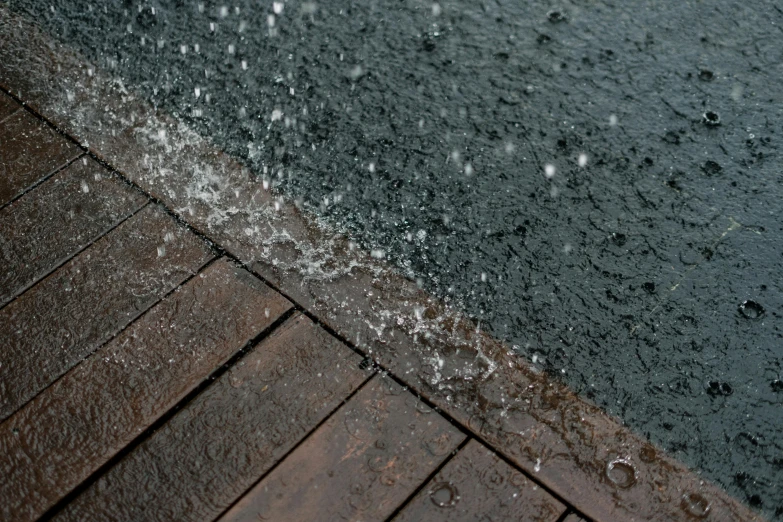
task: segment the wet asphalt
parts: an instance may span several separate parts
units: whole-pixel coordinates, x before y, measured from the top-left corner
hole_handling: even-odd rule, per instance
[[[77,0],[10,0],[9,7],[39,21],[46,30],[124,80],[153,103],[179,117],[269,179],[277,189],[346,230],[367,247],[379,250],[419,284],[469,312],[488,330],[641,433],[772,519],[783,519],[783,277],[782,167],[783,101],[783,7],[771,0],[648,2],[442,1],[222,2],[108,2],[89,5]]]

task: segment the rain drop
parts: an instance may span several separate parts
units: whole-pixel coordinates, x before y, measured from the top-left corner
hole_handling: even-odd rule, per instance
[[[443,482],[434,486],[430,493],[430,498],[435,505],[442,508],[453,507],[459,500],[459,495],[455,486],[447,482]]]
[[[709,502],[703,496],[698,493],[687,493],[682,497],[681,508],[688,514],[697,518],[704,518],[709,514],[711,506]]]
[[[718,113],[714,111],[708,111],[703,114],[702,119],[703,123],[708,126],[716,126],[720,125],[721,121],[720,117]]]
[[[637,474],[636,470],[630,462],[624,459],[617,459],[608,463],[605,473],[608,479],[614,484],[623,489],[629,488],[635,484],[637,480]]]
[[[761,317],[765,312],[764,307],[760,304],[751,300],[747,300],[742,302],[738,308],[740,314],[747,319],[757,319]]]

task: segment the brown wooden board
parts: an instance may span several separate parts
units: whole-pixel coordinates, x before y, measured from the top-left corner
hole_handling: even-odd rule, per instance
[[[478,520],[488,520],[530,522],[556,522],[567,508],[517,470],[506,463],[481,443],[471,440],[422,490],[395,518],[395,522],[441,521],[446,522],[470,522]]]
[[[183,521],[213,520],[237,499],[296,444],[369,377],[369,373],[358,368],[361,357],[304,316],[296,315],[275,331],[150,438],[143,443],[82,494],[54,519],[63,521],[146,520],[161,519]]]
[[[13,98],[2,92],[0,92],[0,125],[2,125],[2,121],[18,110],[22,109],[22,106],[16,102]]]
[[[0,422],[6,418],[75,365],[204,265],[212,256],[205,242],[179,225],[156,205],[151,205],[123,223],[55,272],[0,310],[0,338],[4,340],[0,358]]]
[[[40,180],[83,153],[79,147],[25,110],[20,110],[3,120],[3,102],[0,101],[0,152],[0,206],[7,203]]]
[[[376,376],[345,405],[232,508],[221,520],[226,521],[289,520],[384,520],[455,450],[465,437],[437,413],[432,411],[388,377]]]
[[[157,305],[125,331],[44,391],[0,426],[0,519],[22,522],[38,518],[190,392],[210,374],[290,308],[290,303],[245,271],[223,259],[211,265],[168,298]]]
[[[0,307],[122,221],[146,203],[147,199],[93,161],[83,158],[12,204],[0,210],[0,280]]]

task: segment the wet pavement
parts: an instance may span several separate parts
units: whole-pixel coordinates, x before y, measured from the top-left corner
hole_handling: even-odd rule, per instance
[[[169,7],[149,4],[87,8],[47,2],[43,25],[155,102],[251,165],[255,174],[350,231],[368,247],[398,264],[413,279],[480,319],[482,327],[508,340],[521,353],[625,421],[637,431],[770,516],[781,516],[781,422],[780,281],[779,177],[775,137],[781,87],[772,80],[780,69],[781,47],[776,43],[783,15],[771,2],[744,3],[594,6],[497,3],[493,4],[285,4],[281,12],[217,5]],[[11,2],[11,7],[31,14],[34,3]]]

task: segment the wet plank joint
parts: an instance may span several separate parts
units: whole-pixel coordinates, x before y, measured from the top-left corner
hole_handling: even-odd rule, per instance
[[[216,368],[224,363],[292,305],[245,271],[224,259],[211,265],[95,354],[44,391],[0,426],[0,497],[0,518],[19,521],[35,520],[100,467],[197,386]]]

